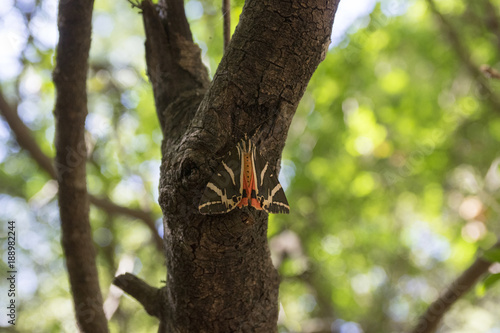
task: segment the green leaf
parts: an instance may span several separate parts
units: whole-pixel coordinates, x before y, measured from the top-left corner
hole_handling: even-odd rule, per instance
[[[500,249],[496,248],[494,248],[486,251],[483,256],[484,259],[491,262],[500,262]]]
[[[485,278],[484,283],[483,283],[486,290],[490,289],[492,286],[500,280],[500,273],[496,273],[498,274],[492,274]]]

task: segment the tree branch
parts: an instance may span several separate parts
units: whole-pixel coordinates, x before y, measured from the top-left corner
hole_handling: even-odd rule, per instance
[[[458,33],[455,30],[452,25],[443,14],[439,11],[434,2],[434,0],[427,0],[429,7],[432,12],[438,19],[444,32],[448,37],[451,44],[462,63],[463,63],[470,74],[478,84],[482,90],[482,94],[486,97],[493,107],[494,111],[500,111],[500,102],[489,85],[486,79],[485,79],[477,65],[472,62],[469,52],[463,44]]]
[[[13,132],[20,147],[28,151],[37,164],[53,179],[57,179],[56,173],[52,159],[43,153],[33,136],[31,131],[24,123],[15,110],[18,108],[11,106],[6,100],[0,88],[0,112]],[[157,231],[155,224],[155,220],[151,214],[142,210],[128,208],[118,205],[106,198],[102,198],[89,194],[89,199],[90,203],[110,214],[117,214],[127,216],[141,220],[151,231],[153,240],[158,250],[161,252],[163,248],[163,242]]]
[[[455,302],[473,287],[481,276],[487,272],[492,263],[483,258],[477,258],[475,262],[460,275],[445,291],[442,295],[429,306],[424,314],[420,317],[416,326],[410,333],[431,333],[435,331],[442,318]],[[500,248],[500,242],[498,242],[490,249]]]
[[[189,108],[183,107],[168,107],[177,101],[185,101],[187,96],[203,96],[209,84],[208,73],[201,60],[201,51],[198,46],[194,44],[184,10],[184,4],[182,0],[168,0],[160,1],[158,13],[151,0],[144,0],[142,4],[144,25],[146,36],[146,58],[149,77],[152,83],[158,117],[163,131],[172,130],[181,123],[185,123],[192,118],[192,111],[188,113]]]
[[[32,157],[44,171],[48,173],[51,178],[55,179],[57,178],[55,170],[53,166],[53,161],[46,155],[42,151],[33,137],[30,129],[26,126],[17,113],[15,107],[11,107],[4,97],[3,93],[0,88],[0,111],[13,132],[20,147],[28,151]]]
[[[489,0],[484,1],[484,2],[486,18],[485,21],[486,26],[490,31],[490,32],[494,34],[496,38],[496,43],[498,48],[500,48],[500,17],[496,14],[498,9],[494,4],[492,4],[490,0]]]
[[[59,206],[62,234],[62,245],[64,250],[78,326],[84,332],[109,333],[103,306],[103,301],[99,283],[89,217],[89,202],[86,181],[86,161],[87,151],[85,143],[85,121],[87,113],[87,102],[86,83],[91,35],[91,26],[93,6],[93,0],[83,0],[77,2],[60,1],[59,6],[58,17],[59,41],[57,48],[56,66],[53,73],[53,78],[57,93],[54,113],[56,120],[55,156],[57,178],[59,186]]]
[[[159,3],[161,8],[165,8],[167,10],[162,11],[162,15],[163,21],[166,26],[166,31],[170,42],[174,45],[179,41],[174,37],[177,35],[182,36],[186,41],[193,42],[192,36],[188,22],[185,14],[184,1],[182,0],[160,0]]]
[[[252,131],[261,125],[260,132],[268,134],[261,138],[254,138],[254,141],[265,140],[264,147],[269,147],[270,152],[261,152],[274,166],[282,151],[288,127],[298,104],[314,71],[325,56],[330,42],[330,34],[338,1],[323,1],[316,4],[307,5],[293,1],[278,4],[268,1],[258,5],[256,1],[248,1],[245,5],[235,32],[214,77],[210,90],[200,107],[200,118],[193,121],[197,126],[193,132],[196,140],[215,145],[209,149],[205,146],[202,151],[215,153],[230,141]]]
[[[231,15],[230,0],[222,0],[222,5],[223,27],[224,50],[227,50],[227,48],[229,44],[231,36]]]
[[[491,78],[500,80],[500,72],[490,66],[486,65],[482,65],[481,64],[480,69],[487,77],[491,77]]]
[[[160,318],[161,314],[161,306],[162,302],[161,289],[152,287],[139,278],[129,273],[125,273],[114,278],[113,284],[120,288],[138,301],[144,308],[149,315]]]
[[[134,209],[118,205],[107,199],[89,195],[90,204],[91,203],[107,212],[111,214],[118,214],[136,218],[142,221],[148,228],[151,232],[151,236],[154,242],[157,249],[161,252],[163,248],[163,241],[161,237],[160,237],[156,228],[155,221],[151,213],[142,210]]]

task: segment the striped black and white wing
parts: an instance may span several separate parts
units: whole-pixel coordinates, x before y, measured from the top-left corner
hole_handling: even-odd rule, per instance
[[[257,196],[258,200],[265,211],[269,213],[283,213],[288,214],[290,209],[286,196],[277,176],[272,171],[269,163],[262,158],[259,152],[255,149],[254,151],[255,173],[258,191]]]
[[[226,213],[234,209],[241,200],[242,196],[240,175],[241,173],[241,162],[237,145],[226,156],[219,167],[213,175],[206,187],[199,204],[199,211],[203,214],[219,214]]]

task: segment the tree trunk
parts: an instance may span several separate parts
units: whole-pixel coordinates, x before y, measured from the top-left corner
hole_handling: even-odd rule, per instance
[[[93,8],[93,0],[75,2],[61,1],[59,5],[58,19],[59,39],[57,49],[56,66],[53,73],[53,78],[57,93],[54,113],[56,121],[55,147],[56,151],[55,161],[58,184],[58,197],[62,235],[61,240],[65,256],[78,327],[83,332],[108,333],[107,321],[103,309],[103,302],[100,289],[92,239],[92,234],[89,218],[89,200],[86,181],[86,163],[87,151],[84,138],[87,107],[86,83],[89,51],[91,42],[91,23]],[[49,171],[53,172],[53,168],[47,167]]]
[[[267,241],[267,213],[246,208],[221,215],[205,216],[200,214],[197,207],[205,186],[223,156],[247,133],[252,134],[258,128],[252,139],[260,150],[261,154],[274,168],[278,167],[287,132],[298,103],[315,69],[323,59],[328,49],[333,21],[338,1],[275,1],[247,0],[238,25],[211,84],[201,60],[199,48],[193,43],[184,11],[182,0],[167,0],[158,7],[166,9],[158,11],[148,0],[142,3],[147,40],[146,53],[149,74],[153,87],[158,115],[164,133],[159,201],[164,215],[164,240],[167,269],[167,285],[150,301],[140,300],[150,313],[160,319],[160,332],[275,332],[279,308],[278,299],[279,277],[271,262]],[[147,302],[160,302],[153,306]]]

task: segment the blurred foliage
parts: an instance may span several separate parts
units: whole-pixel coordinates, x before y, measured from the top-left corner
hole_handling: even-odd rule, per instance
[[[293,211],[289,216],[270,216],[269,235],[272,255],[282,277],[280,292],[280,332],[400,332],[409,328],[428,305],[480,253],[495,243],[499,234],[500,142],[500,120],[499,115],[500,81],[472,74],[470,69],[485,64],[500,69],[500,1],[479,0],[470,4],[462,0],[443,0],[434,4],[448,24],[442,22],[425,0],[364,2],[366,14],[349,18],[348,1],[342,0],[334,27],[335,43],[314,75],[293,120],[282,161],[281,179]],[[96,1],[88,87],[89,94],[88,139],[89,148],[88,183],[90,193],[105,196],[122,205],[154,212],[161,233],[161,212],[157,204],[161,137],[145,67],[141,16],[126,1]],[[20,332],[75,332],[72,306],[59,237],[59,226],[55,184],[20,147],[2,118],[0,128],[0,214],[2,221],[15,220],[18,232],[19,308],[16,329]],[[53,156],[54,121],[52,114],[54,91],[51,79],[56,39],[56,0],[5,2],[0,6],[0,41],[11,46],[0,59],[1,90],[28,126],[46,155]],[[151,241],[149,231],[141,222],[90,208],[103,295],[111,300],[117,295],[109,285],[119,266],[130,270],[158,287],[165,278],[164,260]],[[500,264],[495,263],[489,275],[445,316],[440,332],[500,332],[498,313]],[[222,21],[220,1],[188,1],[185,5],[195,40],[202,49],[203,60],[213,75],[222,56]],[[147,315],[133,299],[123,295],[110,323],[111,332],[155,332],[157,321]],[[232,28],[236,26],[244,1],[232,1]],[[6,318],[0,317],[0,325],[6,325]],[[460,39],[450,38],[450,30]]]

